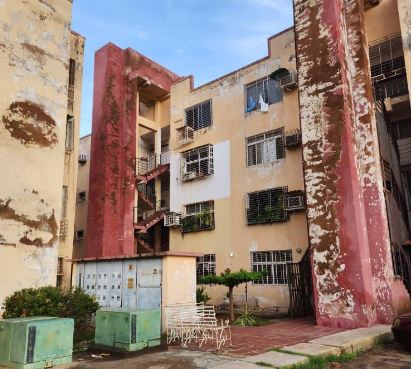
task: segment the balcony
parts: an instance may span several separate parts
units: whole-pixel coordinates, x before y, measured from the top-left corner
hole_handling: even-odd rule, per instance
[[[181,227],[182,233],[197,232],[197,231],[212,230],[215,228],[214,215],[214,211],[207,211],[196,214],[188,215],[182,218],[181,223]]]

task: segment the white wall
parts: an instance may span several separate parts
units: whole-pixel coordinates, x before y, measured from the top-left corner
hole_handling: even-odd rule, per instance
[[[214,159],[214,174],[206,178],[198,180],[186,182],[181,182],[180,171],[180,153],[175,152],[171,152],[170,167],[170,210],[176,212],[183,212],[183,205],[204,201],[222,199],[230,196],[230,140],[213,145]]]

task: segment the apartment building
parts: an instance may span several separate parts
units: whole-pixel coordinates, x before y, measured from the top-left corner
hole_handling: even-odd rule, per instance
[[[72,250],[74,208],[72,191],[76,182],[76,167],[79,125],[83,48],[84,38],[70,30],[72,2],[67,0],[34,2],[20,1],[3,1],[0,5],[0,17],[3,31],[0,49],[0,67],[2,71],[2,83],[0,87],[0,165],[3,179],[0,185],[0,286],[0,306],[8,295],[21,288],[55,285],[69,285],[65,274],[70,274],[70,263],[62,263],[60,258],[71,258]]]
[[[362,2],[351,0],[336,7],[331,0],[295,0],[294,5],[295,27],[268,38],[268,56],[195,89],[192,77],[180,77],[132,49],[123,50],[110,43],[95,53],[94,103],[88,204],[87,242],[79,247],[79,255],[107,260],[158,255],[199,253],[196,266],[198,276],[242,269],[267,272],[263,279],[247,286],[250,306],[256,310],[287,311],[296,316],[314,314],[318,324],[348,328],[389,322],[410,301],[406,289],[409,285],[410,158],[409,93],[407,78],[410,74],[408,2],[388,0]],[[212,303],[220,305],[226,302],[226,290],[218,286],[206,286]],[[244,304],[245,289],[244,285],[235,291],[237,304]]]
[[[232,271],[245,270],[266,271],[266,277],[248,288],[251,305],[255,308],[287,311],[289,307],[289,294],[287,280],[287,263],[300,262],[308,249],[303,180],[301,139],[299,119],[294,32],[291,28],[268,39],[268,56],[260,60],[211,82],[194,89],[192,77],[185,78],[173,84],[171,91],[171,116],[170,211],[166,219],[170,227],[170,251],[200,251],[205,255],[198,259],[198,276],[222,272],[229,267]],[[214,304],[223,304],[226,297],[226,288],[208,287],[207,291]],[[240,286],[235,292],[236,303],[245,304],[245,286]]]

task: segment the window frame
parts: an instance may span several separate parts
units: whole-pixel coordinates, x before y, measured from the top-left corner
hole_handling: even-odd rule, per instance
[[[202,129],[211,127],[213,124],[212,99],[209,99],[189,107],[184,110],[185,125],[189,127],[194,131]],[[192,111],[193,114],[191,123],[189,121],[189,115]],[[205,111],[204,108],[208,103],[208,110]],[[208,122],[203,122],[205,118]]]
[[[250,255],[251,263],[251,271],[255,272],[267,270],[267,275],[261,279],[253,282],[253,284],[266,285],[288,285],[288,269],[287,264],[293,263],[293,256],[292,249],[286,249],[282,250],[251,251]],[[261,261],[254,260],[255,257],[261,256],[265,260]]]
[[[283,159],[286,157],[284,127],[247,137],[245,141],[246,149],[246,166],[248,167],[265,164]],[[274,152],[269,151],[274,141]],[[255,158],[251,157],[251,150]],[[260,152],[260,160],[259,157],[259,150]]]
[[[182,179],[187,180],[183,177],[188,173],[193,172],[197,173],[194,179],[197,178],[209,176],[214,174],[214,147],[210,144],[200,146],[187,151],[181,153],[181,157]],[[188,168],[189,166],[193,168],[190,171]],[[205,154],[202,150],[206,150]],[[206,162],[206,165],[203,163]],[[197,156],[197,158],[194,157]]]
[[[263,99],[266,104],[271,105],[276,103],[283,102],[283,90],[280,84],[280,82],[267,76],[247,84],[244,87],[244,93],[245,97],[244,108],[245,113],[249,113],[260,109],[259,102],[260,96],[263,91]],[[269,86],[269,81],[273,81],[270,83],[274,83],[275,93],[275,99],[270,99]],[[249,96],[254,100],[255,106],[249,108]],[[256,89],[255,94],[249,94],[249,89],[252,89],[254,87]],[[256,95],[258,96],[251,96]],[[256,90],[259,89],[259,91]]]
[[[206,254],[202,256],[198,256],[196,259],[196,275],[197,283],[199,283],[199,279],[202,277],[209,275],[216,275],[216,254]],[[199,269],[201,269],[201,272],[199,272]]]
[[[185,233],[198,231],[211,230],[215,228],[214,209],[214,200],[208,200],[200,202],[187,204],[184,205],[183,215],[181,222],[181,229],[182,233]],[[189,211],[189,207],[194,207],[194,210]]]

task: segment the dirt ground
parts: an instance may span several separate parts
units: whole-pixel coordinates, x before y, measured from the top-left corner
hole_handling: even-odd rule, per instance
[[[397,344],[393,344],[388,346],[378,347],[370,350],[362,354],[352,361],[344,364],[337,369],[344,369],[411,369],[411,356],[409,352],[405,351],[402,347]]]

